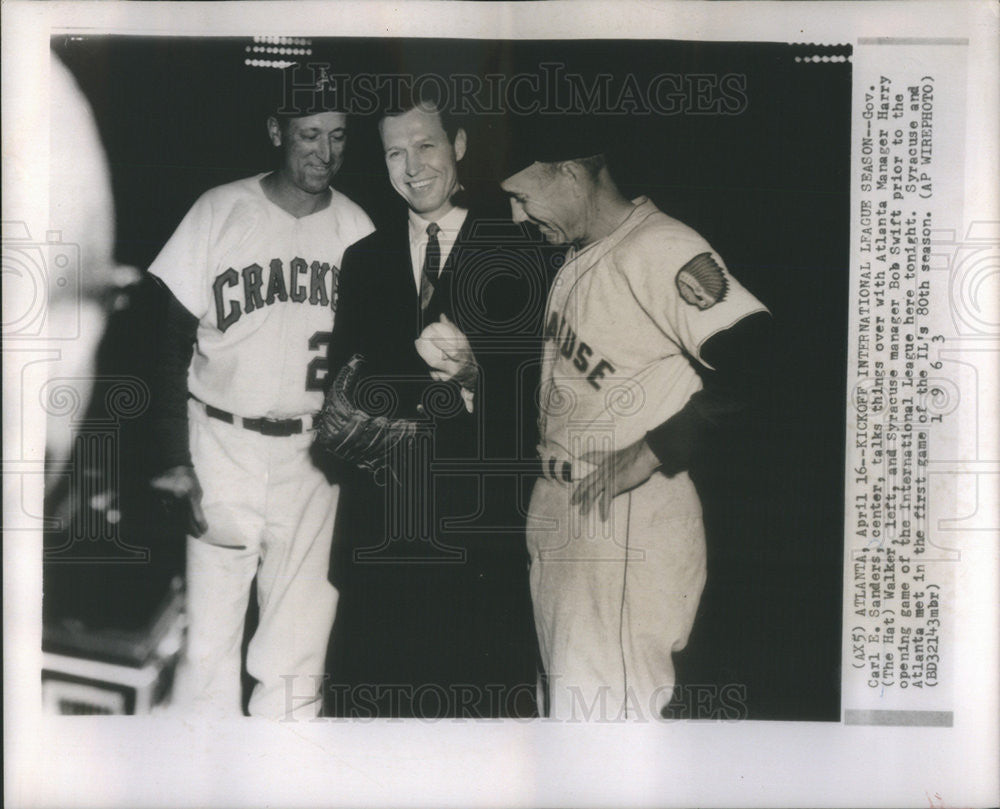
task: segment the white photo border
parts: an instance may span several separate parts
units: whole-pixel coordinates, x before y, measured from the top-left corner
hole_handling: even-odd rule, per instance
[[[946,728],[767,722],[681,722],[644,726],[563,726],[538,722],[433,723],[393,721],[277,725],[253,719],[224,723],[143,718],[64,718],[41,715],[41,541],[22,533],[4,543],[4,661],[5,800],[9,806],[221,806],[486,805],[523,806],[989,806],[998,803],[998,561],[996,529],[965,543],[956,582],[953,726]],[[995,239],[998,211],[998,12],[994,3],[762,3],[640,2],[556,2],[547,3],[379,2],[318,3],[5,3],[3,7],[4,220],[24,220],[34,232],[46,232],[47,194],[17,183],[29,170],[18,162],[48,130],[46,95],[51,35],[66,32],[191,36],[256,34],[494,38],[615,38],[854,43],[885,37],[923,41],[929,38],[967,40],[966,93],[963,176],[947,178],[962,189],[964,229],[977,221]],[[37,463],[43,452],[38,414],[13,406],[5,356],[4,523],[41,503],[41,481],[9,459]],[[979,379],[978,397],[997,402],[996,363],[992,378]],[[1000,460],[984,458],[986,475],[1000,473]],[[24,439],[15,456],[8,452],[13,435]],[[984,350],[997,351],[997,338],[983,342]]]

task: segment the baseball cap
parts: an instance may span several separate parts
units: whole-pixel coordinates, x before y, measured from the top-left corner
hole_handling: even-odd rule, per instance
[[[600,117],[577,115],[538,116],[532,119],[512,117],[507,123],[510,134],[509,147],[501,166],[501,180],[511,177],[535,162],[550,163],[585,158],[606,153],[610,145],[607,123]]]
[[[278,70],[270,70],[268,75],[267,114],[285,118],[303,117],[329,111],[342,112],[348,108],[343,84],[339,85],[330,77],[327,65],[315,63],[307,64],[297,63]]]

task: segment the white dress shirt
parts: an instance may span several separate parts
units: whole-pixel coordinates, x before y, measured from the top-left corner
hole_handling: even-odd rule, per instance
[[[411,257],[411,264],[416,290],[420,290],[420,277],[423,269],[428,241],[427,227],[431,223],[410,209],[409,214],[409,233]],[[443,270],[460,231],[468,214],[468,209],[456,207],[436,222],[440,228],[437,236],[440,248],[440,262],[439,271]]]

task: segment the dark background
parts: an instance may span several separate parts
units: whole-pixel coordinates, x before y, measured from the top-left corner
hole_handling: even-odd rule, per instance
[[[710,574],[690,644],[677,658],[678,684],[716,688],[732,683],[745,687],[747,718],[839,721],[850,142],[850,62],[796,62],[796,57],[847,52],[814,46],[646,41],[516,41],[315,39],[312,58],[342,73],[538,73],[543,62],[561,62],[569,73],[635,75],[643,87],[654,74],[744,74],[748,104],[740,114],[615,115],[603,119],[612,134],[611,168],[626,195],[648,194],[660,208],[698,230],[723,257],[734,275],[772,310],[777,333],[763,410],[748,428],[721,433],[692,471],[705,506]],[[117,213],[117,259],[145,270],[197,196],[213,186],[273,167],[264,125],[266,69],[243,66],[250,38],[205,39],[72,36],[54,38],[52,47],[74,74],[92,104],[110,161]],[[183,565],[183,535],[166,521],[148,495],[147,426],[141,416],[118,424],[118,479],[97,482],[117,491],[121,521],[96,532],[147,550],[145,560],[130,561],[106,539],[68,542],[102,519],[105,512],[78,515],[69,530],[52,530],[47,537],[44,608],[47,625],[111,631],[141,628]],[[145,281],[132,289],[110,323],[100,359],[103,374],[147,376],[160,309],[157,292]],[[346,163],[335,183],[380,223],[401,205],[388,183],[373,117],[352,120]],[[494,115],[466,121],[471,147],[462,167],[467,184],[484,185],[494,178],[507,143],[506,124]],[[706,719],[683,698],[675,715]],[[94,555],[118,556],[118,562],[87,562]],[[91,477],[109,474],[106,470],[81,470]]]

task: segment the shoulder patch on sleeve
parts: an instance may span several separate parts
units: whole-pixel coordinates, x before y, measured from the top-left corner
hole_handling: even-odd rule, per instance
[[[696,256],[685,264],[678,272],[675,278],[676,285],[685,302],[702,310],[707,309],[725,298],[728,288],[728,283],[721,268],[708,251]]]

